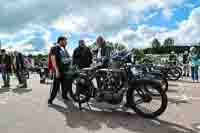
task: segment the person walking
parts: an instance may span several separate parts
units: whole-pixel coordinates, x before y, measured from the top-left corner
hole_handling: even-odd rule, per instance
[[[183,72],[183,76],[185,76],[189,77],[189,71],[190,73],[189,66],[189,52],[187,51],[185,51],[183,55],[183,67],[184,65]]]
[[[74,50],[73,57],[73,65],[75,65],[79,67],[80,69],[90,67],[90,66],[92,63],[92,54],[89,48],[85,45],[85,41],[84,40],[80,40],[79,42],[79,46]]]
[[[22,54],[22,53],[15,51],[14,51],[13,66],[15,72],[18,79],[19,83],[18,87],[21,88],[27,88],[27,80],[25,71],[26,71],[25,63],[24,58]]]
[[[3,49],[2,51],[1,49],[1,53],[0,60],[1,68],[2,76],[4,84],[2,87],[4,88],[5,87],[10,87],[10,80],[11,66],[11,60],[10,56],[5,52],[7,51]]]
[[[52,48],[50,54],[51,52],[51,59],[53,67],[55,70],[55,76],[53,82],[53,87],[51,92],[50,97],[48,101],[48,104],[53,104],[53,100],[54,100],[60,87],[60,83],[61,84],[62,94],[63,99],[65,100],[69,100],[67,96],[68,92],[68,90],[72,88],[72,82],[71,80],[66,78],[65,71],[66,73],[69,69],[71,62],[70,56],[66,49],[65,48],[67,44],[67,38],[63,36],[60,36],[57,41],[58,44],[54,47]]]
[[[191,74],[193,82],[199,82],[198,78],[199,78],[198,74],[199,64],[199,57],[198,52],[196,47],[192,47],[190,51],[191,53],[191,64],[190,62],[191,66]]]

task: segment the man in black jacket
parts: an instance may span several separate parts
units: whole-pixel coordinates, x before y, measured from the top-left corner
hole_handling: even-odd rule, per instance
[[[80,40],[79,43],[79,47],[75,49],[74,53],[73,54],[73,65],[77,65],[80,69],[90,67],[90,66],[92,63],[92,54],[89,48],[85,45],[85,41],[84,40]]]
[[[1,87],[10,87],[10,80],[11,66],[11,59],[9,55],[7,53],[6,55],[6,50],[2,49],[4,50],[1,50],[0,62],[1,66],[2,77],[4,82],[4,85]]]

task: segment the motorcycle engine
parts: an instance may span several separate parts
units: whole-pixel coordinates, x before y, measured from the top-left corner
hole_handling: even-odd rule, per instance
[[[99,95],[102,100],[110,104],[116,105],[114,104],[119,104],[121,103],[123,99],[123,95],[125,91],[126,90],[123,90],[121,85],[122,83],[122,81],[119,75],[120,74],[113,74],[112,76],[108,76],[105,80],[106,81],[103,89],[100,93]]]

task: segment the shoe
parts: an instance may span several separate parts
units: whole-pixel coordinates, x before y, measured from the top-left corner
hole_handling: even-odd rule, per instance
[[[51,105],[54,103],[50,100],[48,100],[48,104]]]
[[[17,87],[20,87],[24,84],[18,84]]]
[[[5,88],[8,86],[4,85],[0,87]]]
[[[18,88],[27,88],[27,85],[23,85]]]
[[[10,87],[9,83],[7,86],[6,84],[6,87]]]

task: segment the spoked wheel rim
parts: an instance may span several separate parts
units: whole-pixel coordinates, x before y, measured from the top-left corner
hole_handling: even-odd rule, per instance
[[[79,84],[80,80],[86,80],[84,79],[79,78],[79,79],[74,80],[72,83],[71,96],[75,102],[79,102],[83,103],[88,101],[90,97],[90,91],[89,86],[87,87],[83,86]]]
[[[141,84],[133,89],[129,89],[128,94],[128,101],[133,110],[138,114],[146,118],[154,118],[159,116],[166,110],[168,101],[166,93],[160,88],[159,89],[155,88],[152,87],[151,84],[147,86],[144,86],[144,84]],[[148,88],[148,92],[147,90]]]
[[[135,89],[137,90],[133,92],[134,98],[133,100],[137,108],[142,111],[146,114],[151,114],[158,110],[159,110],[160,106],[161,108],[162,100],[161,95],[159,96],[158,92],[155,91],[157,90],[150,90],[151,92],[144,91],[138,88],[139,89]],[[143,96],[137,93],[141,93],[141,91],[143,92]]]
[[[168,72],[168,75],[169,79],[173,80],[177,80],[181,75],[180,76],[180,71],[176,69],[172,69],[171,69],[169,74]]]

